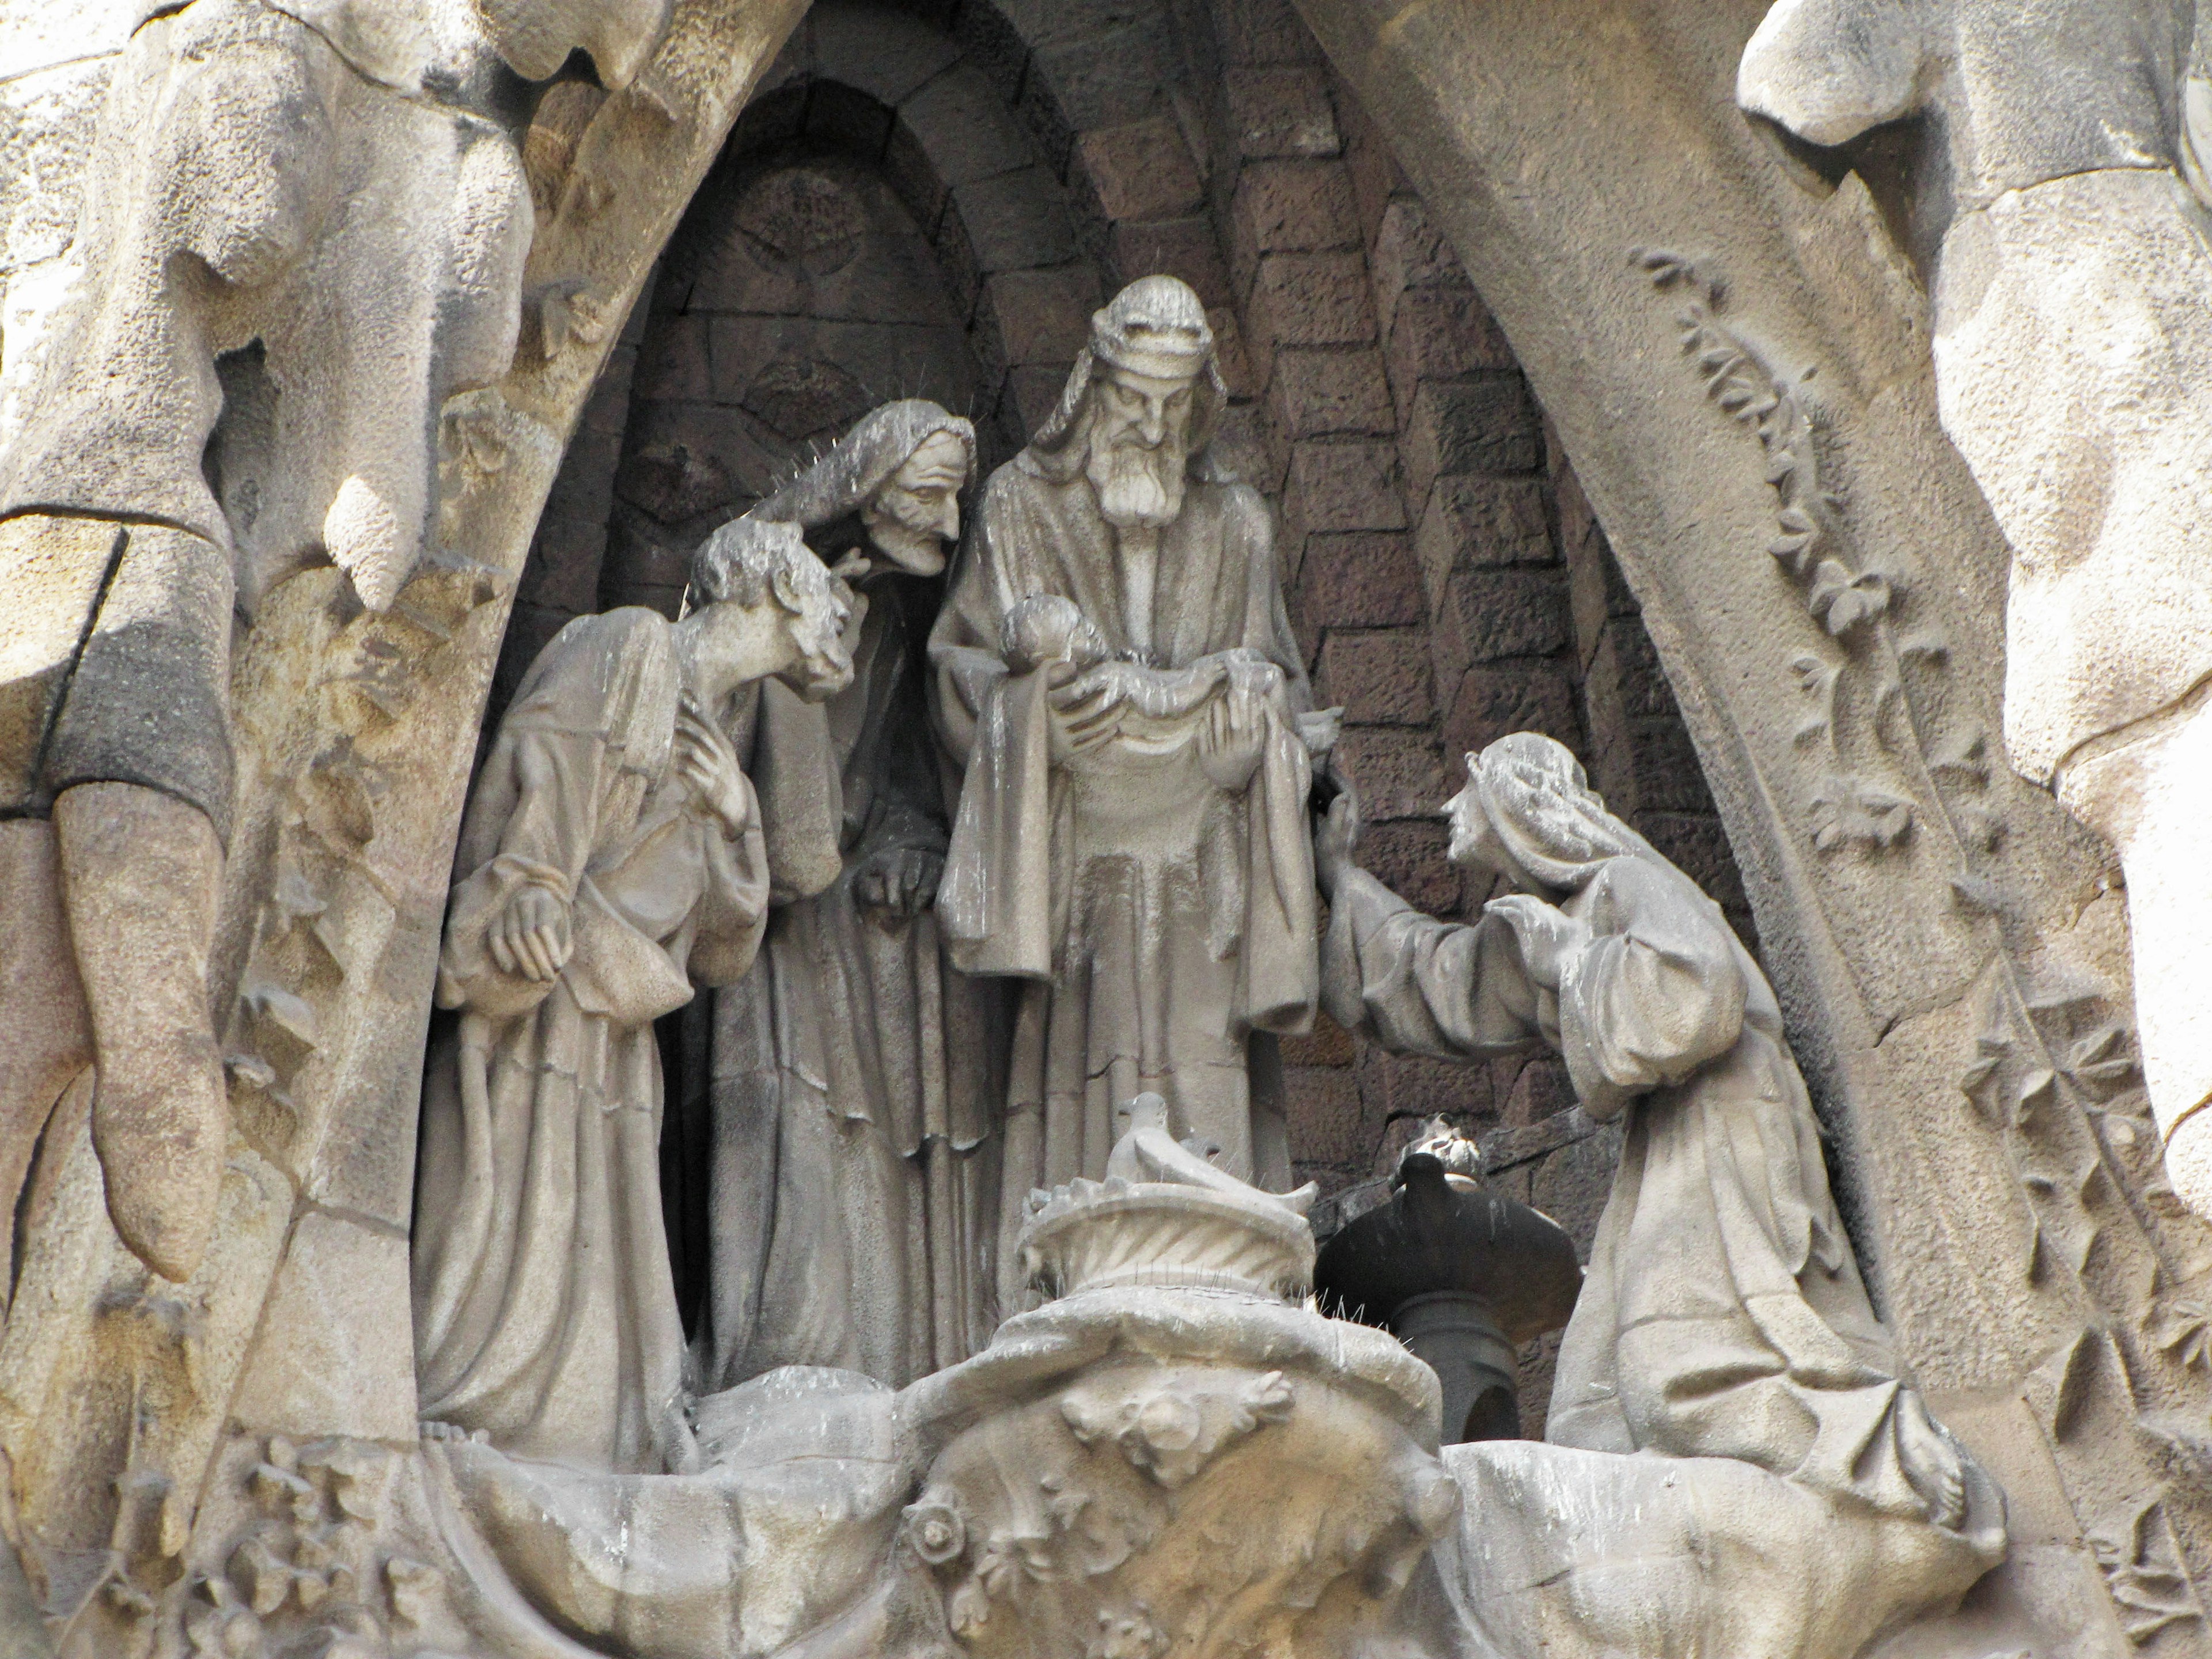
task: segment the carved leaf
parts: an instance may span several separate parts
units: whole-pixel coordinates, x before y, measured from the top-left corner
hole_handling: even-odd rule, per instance
[[[2178,1301],[2164,1304],[2153,1314],[2149,1324],[2150,1340],[2160,1350],[2172,1355],[2185,1367],[2192,1370],[2212,1371],[2212,1314],[2195,1302]]]
[[[2200,1605],[2173,1554],[2159,1503],[2154,1498],[2116,1526],[2090,1530],[2087,1540],[2106,1577],[2108,1593],[2122,1610],[2121,1622],[2131,1643],[2139,1645],[2172,1624],[2203,1617]]]
[[[1807,604],[1813,615],[1821,622],[1832,636],[1840,638],[1887,614],[1891,600],[1890,585],[1885,577],[1875,572],[1852,573],[1838,560],[1822,560],[1815,568]]]
[[[1816,850],[1826,853],[1850,845],[1869,852],[1893,848],[1911,832],[1916,811],[1911,802],[1849,776],[1829,778],[1813,801],[1813,842]]]
[[[1990,774],[1985,751],[1985,733],[1978,727],[1945,737],[1928,757],[1929,769],[1936,777],[1985,786]]]

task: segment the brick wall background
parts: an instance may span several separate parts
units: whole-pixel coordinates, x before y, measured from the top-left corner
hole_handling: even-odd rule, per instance
[[[586,413],[540,527],[501,665],[502,689],[568,616],[623,602],[674,608],[690,548],[878,400],[919,393],[974,415],[991,465],[1008,457],[1054,404],[1094,307],[1118,284],[1163,270],[1190,282],[1210,310],[1234,402],[1218,441],[1234,465],[1279,505],[1283,571],[1320,700],[1346,708],[1343,756],[1369,820],[1362,860],[1413,902],[1438,915],[1474,916],[1489,892],[1447,866],[1438,805],[1464,779],[1459,757],[1511,730],[1543,730],[1574,749],[1613,807],[1711,891],[1755,949],[1752,922],[1724,836],[1632,597],[1503,335],[1363,113],[1285,0],[823,0],[766,80],[679,232]],[[1327,1024],[1285,1054],[1297,1168],[1356,1208],[1431,1115],[1481,1139],[1493,1182],[1556,1216],[1587,1248],[1618,1146],[1575,1110],[1562,1067],[1547,1056],[1469,1069],[1383,1054]],[[1523,1409],[1540,1432],[1550,1344],[1524,1356]]]

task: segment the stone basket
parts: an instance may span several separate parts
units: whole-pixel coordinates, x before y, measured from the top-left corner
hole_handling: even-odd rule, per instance
[[[1249,1196],[1180,1184],[1137,1182],[1110,1177],[1103,1182],[1081,1179],[1048,1193],[1033,1194],[1021,1244],[1024,1265],[1032,1281],[1048,1297],[1066,1297],[1086,1291],[1139,1285],[1231,1290],[1293,1302],[1310,1288],[1316,1257],[1314,1237],[1304,1216],[1255,1188]]]

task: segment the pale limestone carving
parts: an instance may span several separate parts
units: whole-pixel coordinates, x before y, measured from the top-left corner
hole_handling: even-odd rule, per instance
[[[1208,447],[1224,398],[1210,329],[1194,294],[1174,277],[1134,283],[1098,313],[1056,410],[1024,451],[990,479],[932,641],[939,731],[966,775],[939,906],[955,962],[968,973],[1021,979],[1006,1104],[1001,1281],[1006,1293],[1020,1193],[1104,1172],[1116,1104],[1146,1089],[1164,1096],[1178,1129],[1219,1145],[1224,1170],[1273,1188],[1288,1184],[1287,1146],[1268,1086],[1275,1034],[1304,1030],[1314,1003],[1313,901],[1304,817],[1311,763],[1302,721],[1311,719],[1303,658],[1287,624],[1265,504],[1220,470]],[[1076,614],[1034,605],[1042,595],[1067,601]]]
[[[1110,1659],[1274,1651],[1330,1652],[1394,1628],[1404,1590],[1457,1511],[1460,1495],[1433,1455],[1437,1395],[1434,1375],[1384,1334],[1323,1318],[1304,1304],[1314,1243],[1297,1207],[1213,1172],[1204,1182],[1079,1182],[1039,1199],[1036,1222],[1020,1241],[1030,1259],[1121,1260],[1137,1272],[1109,1280],[1071,1276],[1047,1304],[1004,1323],[983,1352],[897,1391],[847,1370],[786,1367],[696,1402],[698,1467],[684,1474],[616,1474],[517,1458],[475,1437],[427,1445],[420,1475],[441,1557],[462,1569],[456,1595],[485,1650],[520,1659],[574,1659],[581,1650],[643,1659],[722,1659],[730,1653],[927,1656],[1070,1652]],[[1242,1279],[1218,1272],[1231,1256],[1270,1265]],[[1164,1105],[1139,1109],[1152,1133]]]
[[[2212,454],[2203,364],[2212,353],[2212,258],[2203,233],[2211,193],[2201,161],[2212,129],[2203,16],[2190,0],[2079,1],[2027,11],[1991,0],[1908,9],[1866,0],[1782,0],[1746,47],[1736,86],[1739,103],[1817,145],[1843,145],[1884,123],[1931,113],[1922,174],[1944,179],[1915,210],[1934,220],[1934,351],[1942,424],[1972,469],[2014,551],[2008,615],[2005,738],[2013,764],[2114,843],[2127,873],[2142,1066],[2177,1193],[2212,1215],[2212,973],[2200,945],[2212,919],[2201,845],[2212,797],[2212,726],[2203,688],[2212,672],[2212,597],[2199,532],[2212,503]]]
[[[1651,1557],[1694,1553],[1699,1531],[1754,1551],[1776,1527],[1850,1535],[1867,1564],[1857,1631],[1817,1636],[1817,1600],[1785,1572],[1758,1595],[1680,1591],[1653,1630],[1680,1652],[1728,1650],[1735,1601],[1770,1601],[1807,1650],[1848,1656],[1884,1624],[1953,1599],[2004,1553],[2003,1497],[1903,1382],[1827,1188],[1816,1125],[1766,980],[1710,900],[1589,791],[1578,763],[1553,739],[1524,732],[1469,757],[1470,782],[1449,805],[1454,862],[1493,872],[1509,887],[1471,927],[1424,918],[1350,861],[1358,824],[1349,796],[1334,804],[1316,842],[1317,870],[1333,902],[1323,957],[1324,998],[1334,1018],[1398,1051],[1468,1060],[1541,1042],[1561,1052],[1585,1112],[1626,1118],[1627,1141],[1561,1352],[1546,1434],[1553,1446],[1638,1456],[1632,1462],[1548,1457],[1457,1466],[1483,1498],[1502,1480],[1522,1502],[1620,1504],[1626,1525],[1650,1457],[1673,1459],[1682,1496],[1648,1512]],[[1576,1632],[1576,1652],[1604,1653],[1644,1620],[1650,1585],[1607,1591],[1569,1583],[1609,1553],[1531,1528],[1487,1546],[1509,1585],[1543,1562],[1565,1589],[1504,1595],[1492,1634]],[[1726,1518],[1747,1465],[1760,1501]]]
[[[21,1162],[55,1101],[43,1072],[98,1060],[93,1131],[118,1235],[146,1263],[173,1280],[191,1277],[215,1224],[228,1117],[206,981],[234,804],[228,684],[234,604],[247,615],[284,576],[327,556],[374,610],[392,605],[434,535],[438,423],[452,395],[496,381],[514,356],[534,213],[514,136],[530,112],[501,98],[502,76],[544,81],[580,49],[611,86],[631,81],[667,22],[670,0],[595,8],[528,0],[478,8],[439,0],[393,6],[355,0],[196,0],[145,21],[119,55],[86,167],[73,289],[17,332],[9,357],[33,366],[0,461],[0,549],[33,625],[1,670],[0,783],[8,806],[50,817],[52,829],[9,826],[11,842],[54,836],[90,1038],[6,1079],[33,1092],[0,1101]],[[10,1021],[66,1030],[78,1020],[10,994]],[[161,847],[158,876],[125,849]]]
[[[639,607],[571,622],[540,653],[507,714],[465,819],[439,981],[439,1002],[463,1017],[428,1062],[414,1235],[416,1319],[422,1414],[442,1429],[482,1432],[515,1454],[611,1469],[656,1471],[692,1461],[680,1402],[683,1343],[658,1193],[662,1083],[652,1020],[690,1000],[693,980],[726,985],[750,968],[766,921],[768,871],[754,796],[719,722],[732,694],[770,675],[817,700],[841,690],[851,678],[843,591],[787,525],[740,521],[712,537],[694,560],[695,609],[678,623]]]
[[[758,972],[716,999],[708,1330],[701,1341],[705,1386],[720,1389],[783,1364],[838,1366],[899,1386],[980,1348],[995,1322],[988,1263],[997,1212],[980,1151],[994,1129],[994,988],[950,971],[933,908],[946,842],[946,781],[927,730],[921,655],[948,544],[960,534],[960,493],[974,478],[975,440],[972,424],[923,399],[879,407],[824,456],[745,515],[803,526],[818,555],[837,562],[867,602],[850,687],[817,709],[770,684],[763,686],[751,750],[777,896]]]

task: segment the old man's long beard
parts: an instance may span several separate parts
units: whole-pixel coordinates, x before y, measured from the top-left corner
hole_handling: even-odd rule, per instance
[[[1093,443],[1086,462],[1085,475],[1096,495],[1102,516],[1115,528],[1163,528],[1175,520],[1182,504],[1186,455],[1182,445],[1170,441],[1150,449],[1134,444],[1112,447]]]

